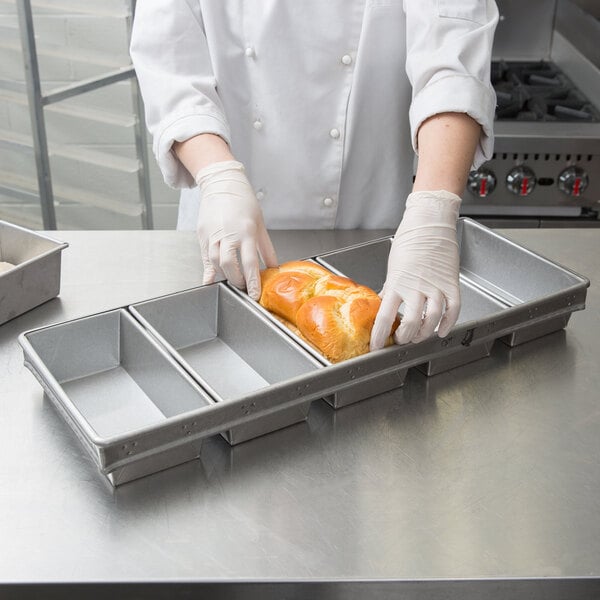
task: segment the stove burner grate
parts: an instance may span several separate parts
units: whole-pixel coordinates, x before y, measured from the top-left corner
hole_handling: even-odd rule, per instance
[[[535,62],[511,62],[500,61],[492,63],[491,78],[497,98],[496,120],[583,122],[596,122],[600,120],[600,114],[595,107],[554,64],[543,61]]]

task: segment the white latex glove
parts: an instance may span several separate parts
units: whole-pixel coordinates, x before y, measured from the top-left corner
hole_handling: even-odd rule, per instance
[[[202,195],[197,224],[197,234],[199,239],[204,270],[203,284],[213,283],[221,270],[226,279],[238,288],[247,289],[248,293],[253,299],[258,300],[261,292],[259,254],[267,267],[277,266],[277,257],[272,243],[265,227],[261,209],[251,186],[245,174],[242,163],[235,161],[225,161],[215,163],[201,170],[195,178]]]
[[[459,255],[456,234],[456,226],[461,199],[453,193],[442,191],[428,192],[413,192],[408,197],[404,215],[396,233],[389,256],[386,280],[381,294],[382,302],[373,327],[371,339],[371,350],[383,348],[402,302],[404,302],[404,313],[393,340],[398,344],[421,341],[431,336],[439,322],[438,335],[444,338],[456,322],[460,311],[459,272]]]

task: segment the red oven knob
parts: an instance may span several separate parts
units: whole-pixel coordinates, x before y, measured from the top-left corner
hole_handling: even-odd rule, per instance
[[[558,180],[558,188],[567,195],[574,197],[580,197],[589,184],[589,179],[587,173],[580,167],[573,166],[567,168],[560,173]]]
[[[468,179],[467,188],[474,196],[481,197],[486,197],[493,192],[496,186],[497,182],[496,176],[491,170],[484,167],[482,167],[477,170],[470,173]]]
[[[532,193],[535,187],[537,182],[535,174],[529,167],[523,166],[519,166],[514,168],[507,174],[506,183],[508,190],[512,193],[519,196],[526,196]]]

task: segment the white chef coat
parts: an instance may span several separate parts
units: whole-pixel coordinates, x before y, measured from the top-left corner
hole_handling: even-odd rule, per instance
[[[390,228],[398,226],[412,182],[416,134],[421,123],[434,114],[451,111],[467,113],[483,126],[474,167],[492,156],[495,95],[489,80],[491,49],[498,12],[494,0],[142,0],[137,6],[130,49],[145,103],[147,124],[153,137],[153,149],[168,186],[190,189],[195,183],[172,150],[173,141],[183,141],[203,132],[217,134],[228,142],[235,157],[244,164],[269,228]],[[199,199],[198,189],[182,190],[178,229],[195,229]]]

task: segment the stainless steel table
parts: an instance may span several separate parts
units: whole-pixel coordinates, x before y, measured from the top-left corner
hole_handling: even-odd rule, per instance
[[[308,422],[232,448],[218,436],[206,442],[201,459],[111,490],[23,365],[16,337],[25,329],[84,315],[200,284],[202,278],[199,251],[193,234],[170,232],[59,232],[53,235],[72,244],[63,254],[62,296],[0,328],[0,597],[107,597],[127,589],[131,597],[205,598],[588,598],[600,596],[600,297],[596,284],[600,275],[600,230],[510,230],[506,235],[591,278],[587,310],[573,315],[568,329],[510,350],[497,342],[490,358],[428,379],[414,371],[402,389],[335,412],[321,401],[313,404]],[[380,236],[385,232],[309,232],[273,232],[281,261],[306,256]]]

